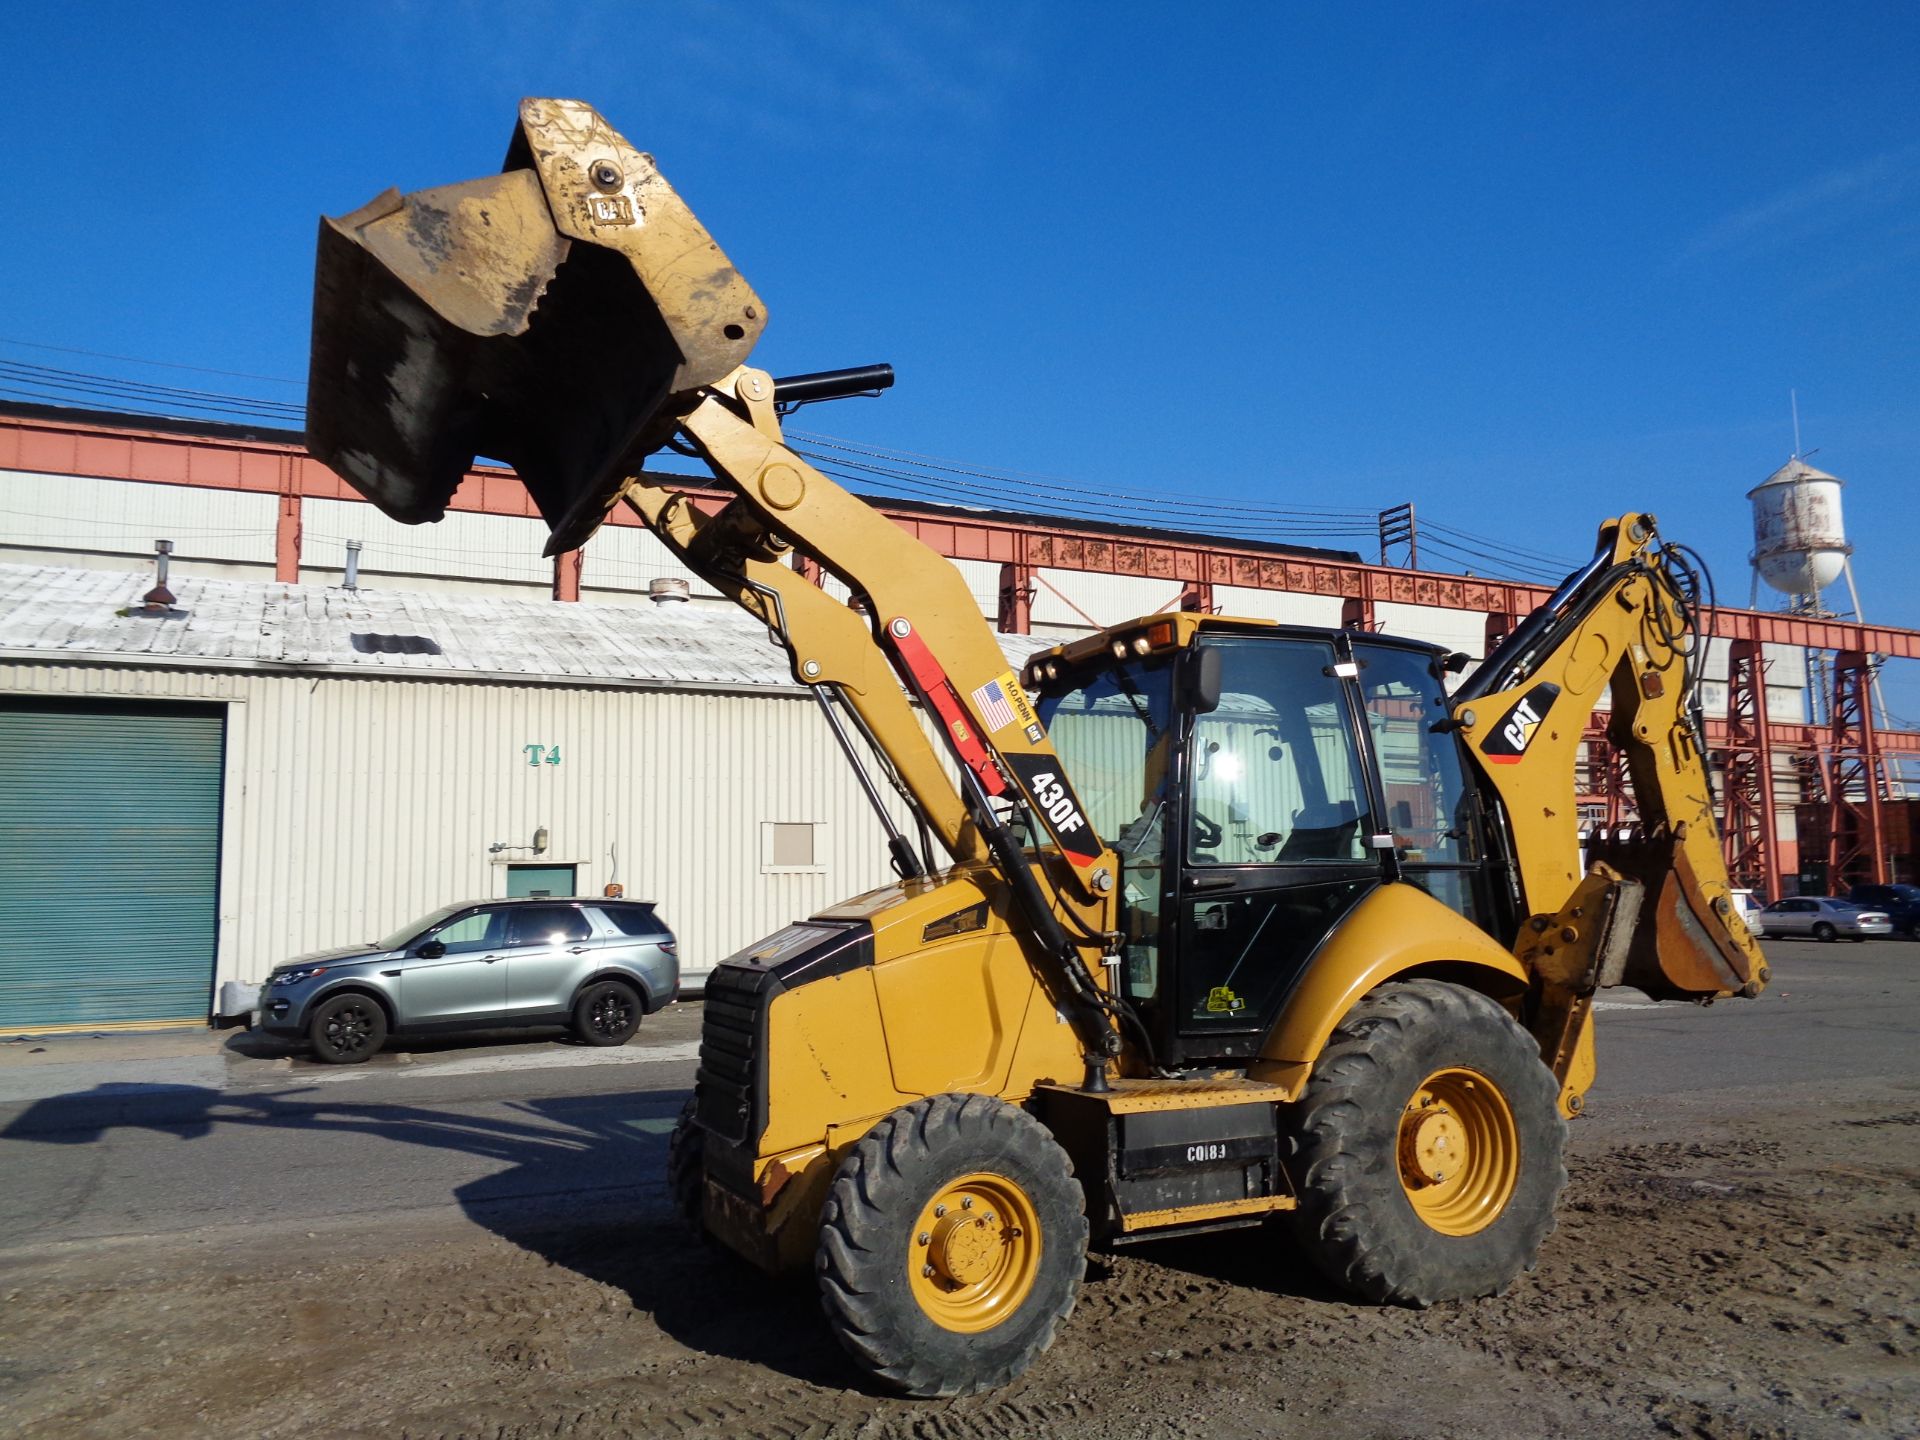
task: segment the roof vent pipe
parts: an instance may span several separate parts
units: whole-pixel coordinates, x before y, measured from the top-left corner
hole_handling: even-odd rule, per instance
[[[652,579],[649,583],[648,593],[651,600],[657,604],[686,603],[690,598],[690,585],[687,580],[679,578],[663,577]]]
[[[355,540],[345,541],[346,555],[343,588],[350,591],[357,591],[358,586],[359,566],[362,542]]]
[[[168,587],[169,558],[174,544],[169,540],[156,540],[155,545],[156,567],[156,584],[142,598],[142,610],[149,615],[165,615],[174,606],[176,598]]]

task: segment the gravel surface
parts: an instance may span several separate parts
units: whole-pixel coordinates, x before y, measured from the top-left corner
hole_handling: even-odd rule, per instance
[[[1499,1299],[1418,1311],[1347,1304],[1296,1263],[1277,1232],[1231,1232],[1095,1257],[1076,1313],[1030,1375],[1003,1392],[951,1402],[902,1402],[861,1391],[826,1335],[807,1289],[771,1286],[727,1256],[686,1240],[656,1192],[602,1211],[519,1219],[513,1206],[342,1219],[337,1224],[219,1229],[19,1248],[0,1258],[0,1429],[17,1437],[353,1436],[991,1437],[1447,1437],[1590,1436],[1790,1437],[1920,1435],[1920,1268],[1915,1265],[1920,1085],[1882,1082],[1796,1090],[1791,1105],[1752,1089],[1630,1099],[1576,1126],[1568,1197],[1539,1269]]]
[[[904,1402],[866,1392],[827,1336],[809,1288],[774,1285],[680,1230],[660,1184],[666,1132],[691,1080],[697,1006],[657,1016],[617,1063],[589,1064],[554,1039],[498,1037],[413,1043],[349,1073],[212,1037],[32,1041],[1,1052],[0,1201],[0,1437],[180,1437],[954,1437],[1361,1437],[1920,1437],[1920,1269],[1914,1252],[1920,1163],[1920,944],[1768,944],[1777,980],[1758,1002],[1652,1008],[1613,991],[1601,1017],[1601,1080],[1573,1134],[1570,1187],[1538,1270],[1498,1299],[1418,1311],[1357,1306],[1328,1290],[1273,1231],[1233,1231],[1094,1257],[1077,1311],[1030,1374],[1001,1393],[948,1402]],[[211,1077],[168,1070],[216,1060]]]

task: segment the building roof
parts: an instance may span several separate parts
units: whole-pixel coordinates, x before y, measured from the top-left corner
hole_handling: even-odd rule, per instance
[[[154,572],[0,564],[0,660],[240,669],[259,671],[688,689],[802,692],[764,627],[739,609],[680,603],[611,606],[502,597],[175,576],[169,582],[177,601],[168,619],[136,614],[154,582]],[[1041,642],[1026,636],[1001,636],[1012,669]]]

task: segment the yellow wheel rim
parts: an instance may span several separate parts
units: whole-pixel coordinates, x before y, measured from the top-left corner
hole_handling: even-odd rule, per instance
[[[944,1184],[921,1210],[909,1239],[907,1263],[911,1289],[922,1310],[942,1328],[962,1333],[980,1333],[996,1326],[1015,1313],[1033,1289],[1041,1260],[1042,1237],[1033,1203],[1017,1183],[998,1175],[977,1171]]]
[[[1487,1228],[1499,1217],[1516,1188],[1520,1163],[1519,1140],[1511,1108],[1495,1084],[1479,1073],[1458,1068],[1435,1071],[1417,1088],[1402,1114],[1398,1140],[1398,1165],[1402,1186],[1414,1211],[1425,1224],[1443,1234],[1466,1237]]]

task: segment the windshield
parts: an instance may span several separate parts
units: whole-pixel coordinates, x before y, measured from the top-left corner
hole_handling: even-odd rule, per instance
[[[374,942],[375,948],[392,950],[404,947],[416,937],[435,927],[451,916],[469,907],[470,902],[462,902],[441,908],[420,919],[415,920],[386,937]]]
[[[1037,709],[1098,834],[1115,848],[1121,863],[1121,925],[1127,990],[1135,1000],[1151,1001],[1157,996],[1163,849],[1167,822],[1168,776],[1172,744],[1172,658],[1160,657],[1111,667],[1080,679],[1073,689],[1043,695]]]
[[[1114,667],[1084,678],[1075,688],[1041,697],[1038,712],[1097,833],[1125,855],[1143,853],[1163,808],[1171,740],[1171,660],[1160,658]],[[1154,860],[1158,859],[1158,844],[1152,845]]]

